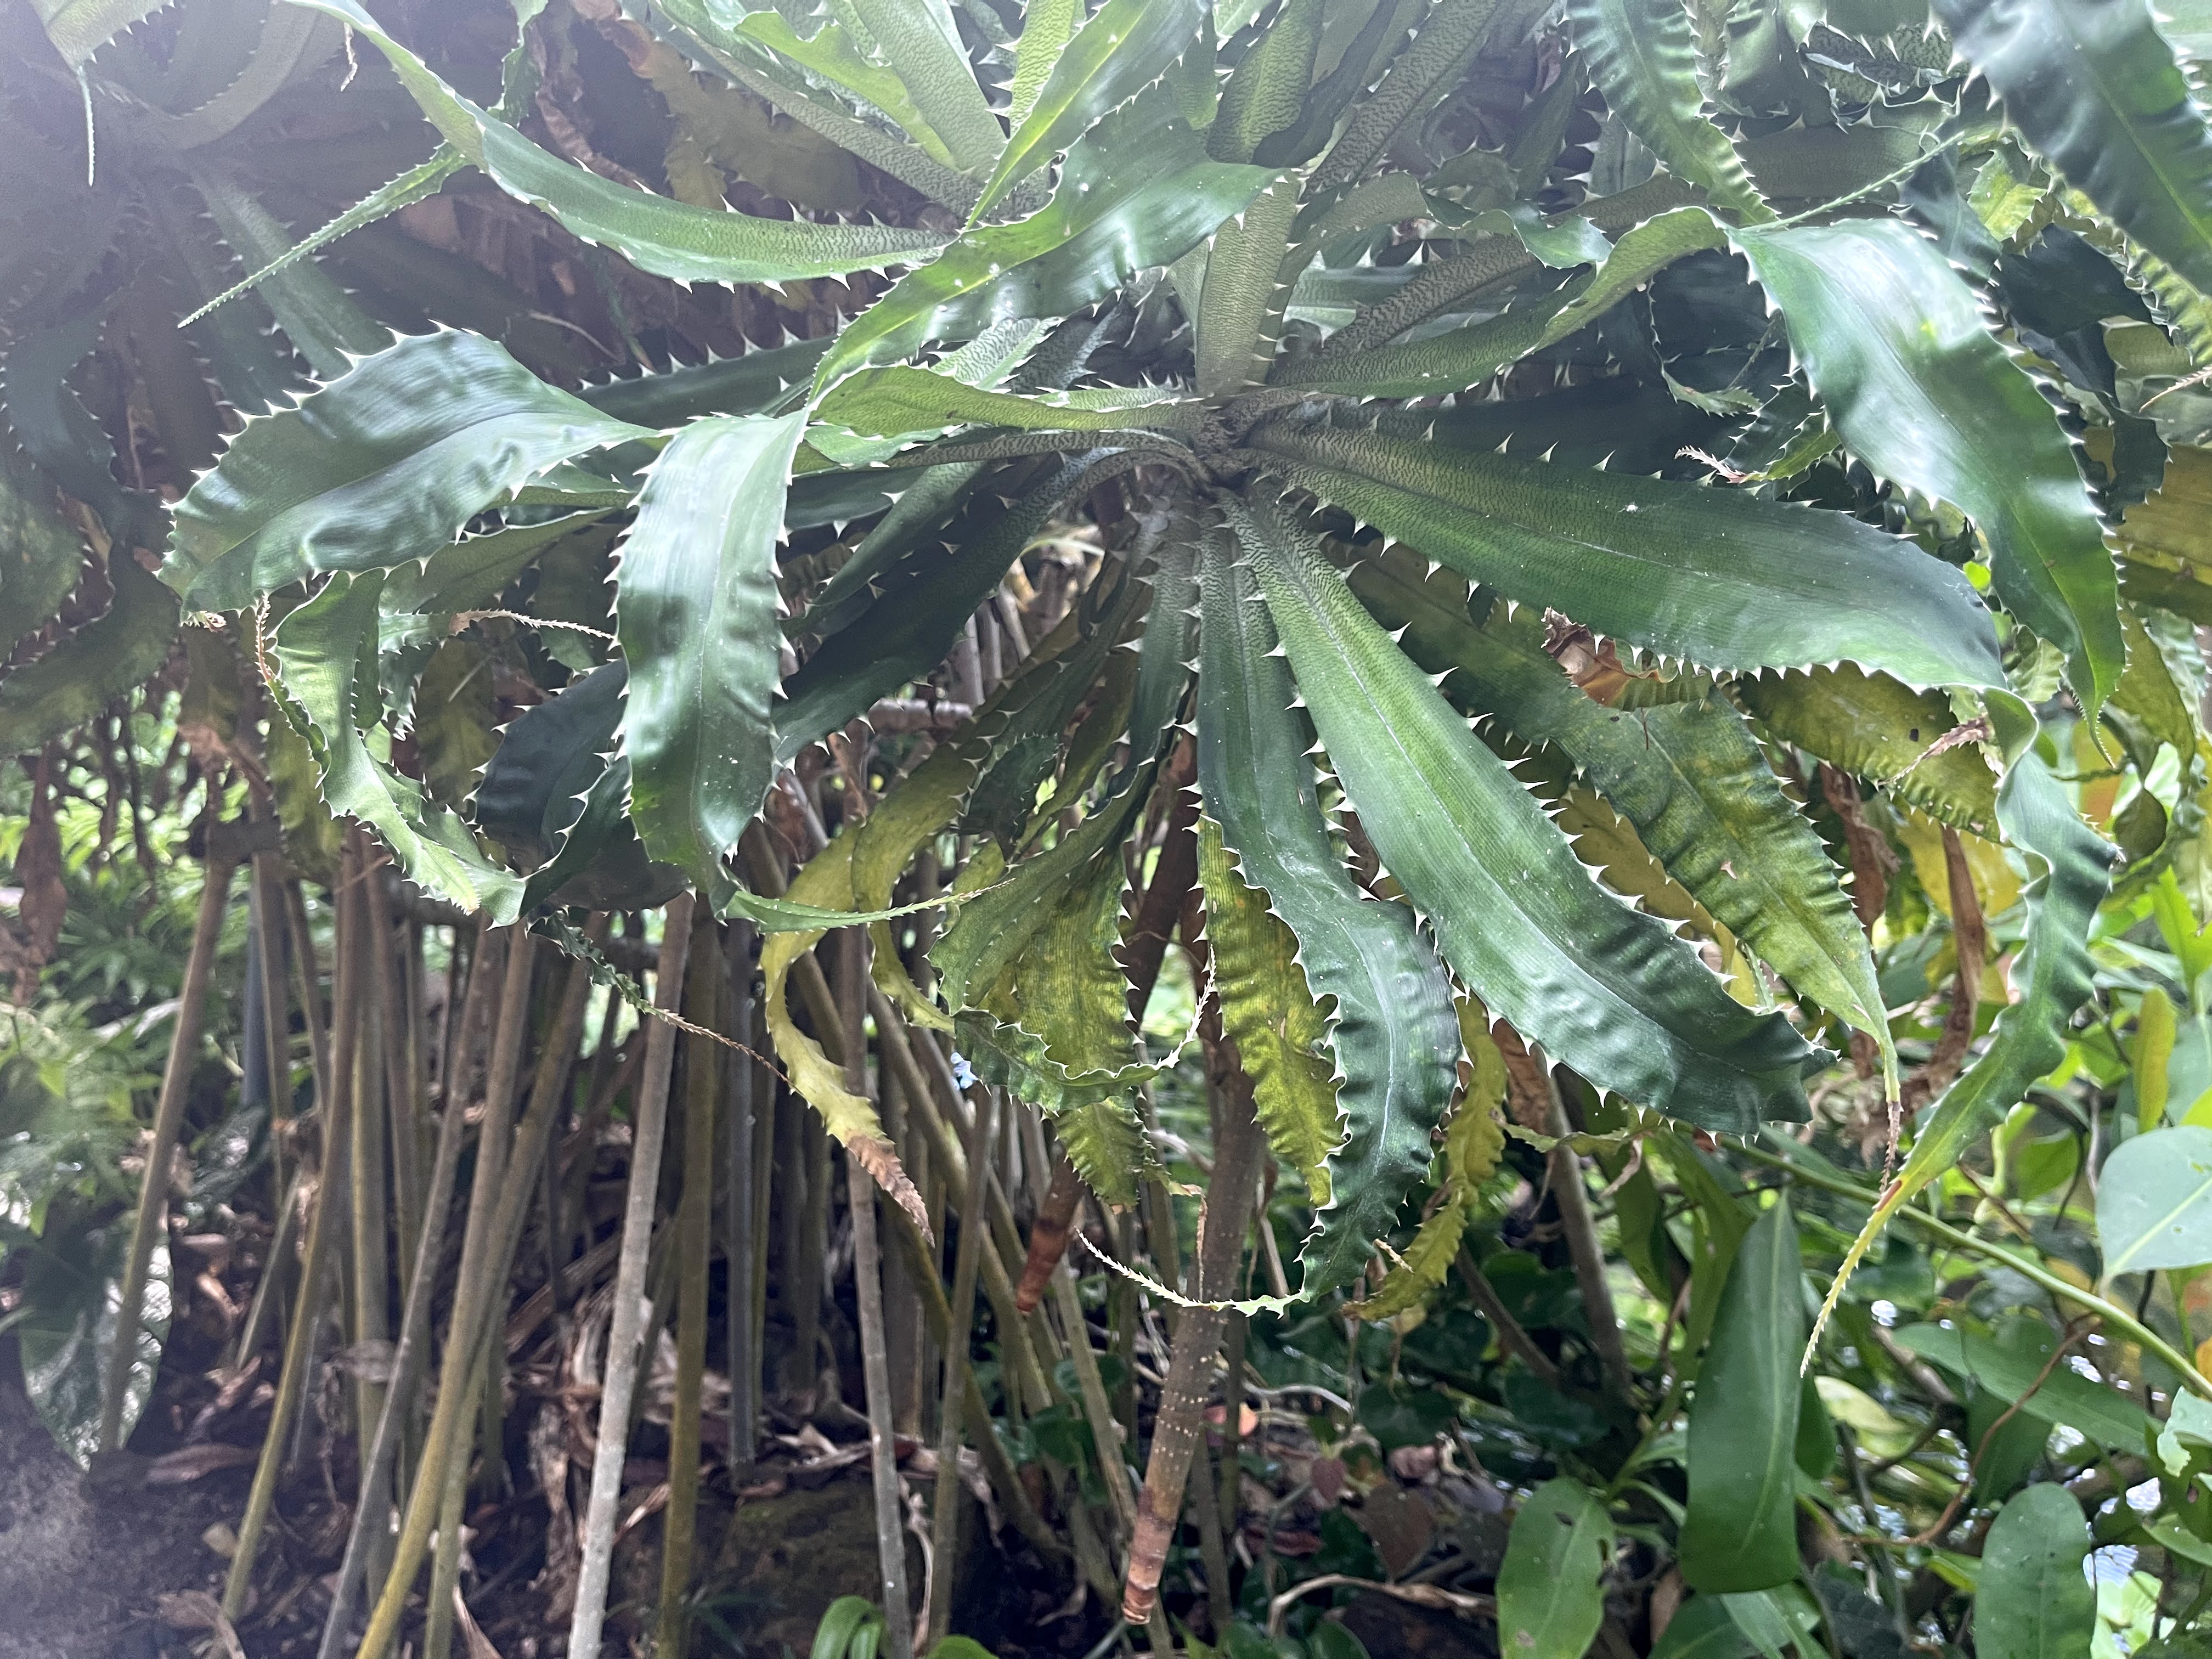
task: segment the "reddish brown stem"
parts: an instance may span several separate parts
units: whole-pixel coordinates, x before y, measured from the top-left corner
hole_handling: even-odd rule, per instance
[[[1149,1623],[1158,1603],[1158,1585],[1182,1512],[1184,1486],[1198,1441],[1226,1316],[1219,1307],[1188,1310],[1177,1325],[1133,1528],[1124,1589],[1123,1617],[1133,1627]],[[1208,1036],[1208,1065],[1220,1087],[1221,1106],[1215,1165],[1201,1217],[1195,1291],[1200,1299],[1218,1300],[1232,1291],[1256,1193],[1263,1143],[1254,1116],[1251,1084],[1236,1060],[1233,1042]]]
[[[1068,1244],[1070,1229],[1085,1188],[1070,1159],[1063,1153],[1056,1162],[1049,1186],[1032,1225],[1024,1271],[1016,1291],[1015,1306],[1024,1317],[1037,1309]]]

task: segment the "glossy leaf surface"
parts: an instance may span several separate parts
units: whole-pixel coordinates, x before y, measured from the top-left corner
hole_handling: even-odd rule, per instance
[[[649,854],[682,867],[700,890],[721,900],[732,884],[721,862],[758,808],[775,771],[771,702],[777,686],[780,603],[773,555],[781,528],[783,489],[805,418],[795,415],[711,417],[679,431],[649,472],[617,570],[617,635],[630,667],[623,738],[632,764],[631,811]]]
[[[1542,810],[1352,599],[1341,580],[1269,508],[1230,514],[1256,570],[1321,738],[1384,864],[1435,930],[1441,954],[1486,1005],[1593,1082],[1653,1109],[1715,1128],[1745,1133],[1763,1117],[1797,1118],[1805,1110],[1801,1078],[1815,1054],[1779,1016],[1757,1016],[1730,1000],[1704,964],[1655,919],[1626,909],[1594,883]]]
[[[404,340],[288,410],[252,424],[178,507],[163,577],[195,609],[232,610],[317,571],[379,571],[428,556],[452,541],[471,515],[510,496],[536,473],[594,448],[651,434],[605,415],[532,375],[499,346],[477,335],[445,331]]]

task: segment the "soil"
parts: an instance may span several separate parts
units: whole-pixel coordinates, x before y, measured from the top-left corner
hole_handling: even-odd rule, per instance
[[[129,1452],[102,1468],[103,1480],[87,1477],[57,1447],[25,1394],[14,1338],[0,1336],[0,1659],[153,1659],[189,1652],[192,1632],[170,1629],[160,1621],[157,1597],[185,1590],[220,1591],[224,1562],[202,1539],[210,1526],[234,1524],[252,1476],[250,1468],[223,1469],[173,1487],[145,1485],[145,1462],[154,1453],[171,1449],[158,1420],[143,1424]]]

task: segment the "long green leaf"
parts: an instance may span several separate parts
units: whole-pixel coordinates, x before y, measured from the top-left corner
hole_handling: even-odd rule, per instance
[[[1007,142],[970,217],[971,225],[1000,201],[1019,181],[1076,141],[1103,116],[1158,78],[1195,42],[1203,10],[1202,0],[1106,0],[1061,51],[1036,102]]]
[[[617,630],[629,671],[624,743],[631,763],[631,812],[648,854],[683,869],[719,908],[733,886],[723,862],[772,783],[776,766],[771,706],[778,679],[780,596],[773,562],[790,465],[804,423],[804,414],[709,417],[680,430],[649,471],[617,573]]]
[[[1710,1347],[1698,1369],[1688,1427],[1688,1504],[1679,1551],[1685,1580],[1700,1592],[1719,1594],[1762,1590],[1794,1580],[1800,1572],[1796,1541],[1795,1444],[1801,1395],[1797,1363],[1805,1325],[1802,1268],[1796,1226],[1786,1200],[1766,1211],[1746,1235],[1724,1285]]]
[[[472,912],[481,908],[499,924],[512,922],[520,912],[524,883],[487,857],[460,817],[427,800],[419,785],[375,757],[362,732],[363,687],[372,684],[381,570],[334,573],[316,596],[288,616],[274,632],[273,653],[289,715],[307,737],[321,771],[323,793],[333,814],[360,819],[384,841],[408,878]]]
[[[1696,40],[1689,13],[1677,0],[1571,0],[1566,12],[1577,47],[1589,61],[1591,79],[1604,94],[1607,103],[1669,171],[1706,191],[1715,204],[1753,222],[1773,218],[1725,133],[1708,118],[1696,73]]]
[[[2212,132],[2173,52],[2142,0],[1936,0],[1934,8],[1961,57],[1987,79],[2002,100],[2006,118],[2063,176],[2138,243],[2201,290],[2212,291]]]
[[[1635,711],[1603,706],[1577,690],[1544,650],[1540,624],[1527,612],[1510,618],[1497,606],[1479,626],[1469,617],[1462,586],[1440,572],[1423,582],[1419,562],[1402,550],[1352,572],[1352,588],[1389,628],[1406,627],[1400,643],[1425,669],[1454,671],[1444,690],[1468,712],[1494,714],[1528,744],[1556,743],[1592,786],[1634,824],[1646,848],[1711,913],[1774,966],[1800,994],[1834,1011],[1877,1042],[1891,1088],[1895,1087],[1895,1053],[1869,945],[1818,835],[1788,799],[1741,718],[1722,700],[1701,699]]]
[[[931,130],[944,141],[956,168],[978,175],[989,167],[1006,140],[975,77],[948,0],[849,0],[851,11],[871,37],[873,48],[896,74]]]
[[[715,0],[670,0],[658,8],[706,44],[727,53],[742,54],[747,44],[764,47],[882,111],[907,131],[933,158],[948,167],[957,167],[951,151],[927,123],[896,73],[872,58],[839,21],[821,16],[808,20],[819,25],[811,34],[801,36],[781,14],[773,9],[751,10],[732,18],[732,9]]]
[[[934,234],[877,225],[820,224],[703,209],[623,186],[564,161],[536,145],[508,125],[458,95],[351,0],[285,0],[337,16],[384,54],[430,121],[462,156],[483,168],[506,192],[548,212],[570,231],[586,241],[612,248],[645,271],[680,281],[746,283],[830,276],[910,260],[939,245]]]
[[[1603,634],[1711,666],[1784,666],[1855,659],[1918,684],[2002,685],[2004,678],[1990,619],[1962,575],[1907,543],[1844,515],[1784,506],[1739,491],[1556,466],[1505,456],[1439,453],[1417,441],[1287,422],[1262,428],[1250,441],[1289,479],[1510,599],[1555,608]]]
[[[288,410],[250,424],[177,507],[163,578],[197,609],[232,610],[317,571],[386,569],[425,557],[451,541],[471,515],[512,495],[535,473],[596,447],[653,434],[605,416],[532,375],[498,345],[475,335],[446,331],[404,340]]]
[[[1454,76],[1462,74],[1501,9],[1500,0],[1440,0],[1421,17],[1410,46],[1395,58],[1379,82],[1358,102],[1341,134],[1313,171],[1310,189],[1316,194],[1356,182],[1384,157],[1393,139],[1451,85]]]
[[[1626,908],[1596,884],[1534,800],[1352,597],[1340,577],[1265,503],[1249,510],[1232,502],[1225,509],[1251,557],[1321,738],[1383,863],[1434,928],[1440,952],[1483,1004],[1601,1088],[1710,1129],[1747,1133],[1761,1118],[1803,1118],[1802,1075],[1820,1057],[1778,1014],[1758,1014],[1733,1001],[1711,971],[1656,918]]]
[[[174,595],[140,568],[127,549],[118,544],[109,557],[114,598],[105,614],[80,628],[36,659],[0,678],[0,755],[30,753],[92,720],[111,701],[143,683],[162,667],[175,640],[179,607]]]
[[[1723,235],[1704,210],[1679,208],[1659,215],[1626,232],[1593,274],[1577,276],[1547,294],[1524,298],[1496,315],[1417,342],[1285,362],[1273,378],[1276,384],[1371,397],[1419,397],[1474,387],[1521,357],[1574,335],[1632,294],[1662,270],[1693,252],[1723,246]]]
[[[1976,1652],[1988,1659],[2069,1659],[2088,1651],[2097,1631],[2097,1593],[2083,1568],[2093,1540],[2079,1504],[2062,1485],[2041,1483],[2027,1486],[2005,1504],[1986,1536],[1974,1600]]]
[[[49,39],[66,64],[75,70],[94,56],[102,46],[167,3],[168,0],[35,0],[34,10]]]
[[[1218,112],[1207,134],[1208,150],[1217,160],[1243,162],[1255,161],[1260,145],[1297,124],[1304,110],[1326,15],[1325,0],[1287,0],[1273,21],[1234,68],[1223,88]]]
[[[1198,770],[1206,817],[1217,824],[1246,884],[1261,891],[1297,942],[1297,958],[1314,998],[1326,1009],[1345,1139],[1326,1164],[1328,1194],[1303,1252],[1303,1285],[1314,1291],[1348,1282],[1364,1270],[1376,1241],[1393,1231],[1401,1204],[1428,1168],[1431,1133],[1450,1101],[1461,1038],[1448,981],[1407,906],[1366,897],[1331,847],[1318,799],[1310,729],[1294,707],[1290,673],[1250,569],[1218,550],[1201,565],[1201,672],[1197,738]]]
[[[1296,179],[1285,178],[1255,197],[1240,216],[1220,228],[1208,253],[1195,319],[1196,383],[1201,396],[1218,398],[1263,380],[1273,356],[1287,292],[1279,281],[1299,204]]]
[[[392,331],[372,319],[321,267],[311,260],[286,260],[293,244],[283,227],[251,192],[222,169],[195,168],[193,182],[223,239],[247,269],[258,272],[258,290],[283,331],[318,377],[328,382],[346,374],[352,358],[380,352],[393,343]],[[309,19],[310,26],[330,27],[325,20]]]
[[[2046,1364],[2058,1339],[2037,1315],[2027,1313],[2001,1324],[1993,1336],[1956,1324],[1921,1323],[1902,1327],[1895,1334],[1900,1346],[1965,1382],[1970,1382],[2008,1402],[2019,1401],[2021,1414],[2054,1427],[2063,1425],[2113,1451],[2130,1453],[2143,1446],[2158,1425],[2137,1401],[2071,1370],[2063,1362],[2053,1368]]]
[[[889,436],[939,432],[959,425],[991,425],[1020,430],[1105,431],[1141,427],[1194,428],[1206,413],[1205,406],[1158,389],[1108,388],[1105,395],[1066,394],[1050,400],[972,386],[942,373],[911,365],[888,365],[860,371],[833,386],[816,408],[818,420],[865,435]]]
[[[1989,544],[1997,595],[2033,631],[2066,651],[2074,690],[2094,711],[2116,685],[2124,661],[2113,562],[2056,411],[1987,331],[1974,295],[1933,246],[1902,222],[1857,219],[1834,225],[1736,232],[1732,238],[1786,319],[1794,350],[1850,450],[1878,474],[1953,504],[1972,518]]]
[[[1243,206],[1274,177],[1267,168],[1215,162],[1206,156],[1201,137],[1179,119],[1168,119],[1158,93],[1139,97],[1104,119],[1071,149],[1050,203],[1025,220],[969,230],[927,265],[908,274],[845,330],[817,374],[819,390],[864,364],[906,358],[928,340],[973,337],[990,324],[1014,317],[1063,317],[1105,296],[1139,270],[1170,264]]]

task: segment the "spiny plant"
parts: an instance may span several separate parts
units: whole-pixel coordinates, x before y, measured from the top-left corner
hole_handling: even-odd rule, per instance
[[[2112,557],[2066,425],[1977,289],[1919,224],[1852,205],[1902,180],[1934,197],[1964,147],[2004,165],[2001,124],[1972,91],[1872,87],[1826,148],[1730,131],[1706,106],[1692,18],[1671,6],[1573,6],[1560,124],[1598,97],[1618,118],[1614,188],[1548,216],[1559,154],[1468,147],[1465,65],[1527,49],[1534,7],[1290,8],[1229,34],[1188,0],[1025,18],[1001,111],[945,8],[862,8],[802,33],[776,15],[657,10],[665,36],[964,219],[949,229],[765,218],[652,196],[566,164],[454,90],[358,6],[317,0],[388,61],[443,140],[436,155],[336,223],[357,223],[464,164],[648,271],[688,282],[776,283],[902,264],[911,268],[834,337],[572,396],[467,331],[410,337],[240,433],[177,507],[163,578],[192,611],[252,616],[312,585],[257,647],[336,813],[371,825],[415,881],[505,923],[610,868],[670,867],[714,906],[769,927],[769,1015],[784,1063],[839,1136],[896,1183],[876,1121],[787,1015],[787,964],[831,922],[890,924],[893,884],[923,847],[955,827],[987,835],[921,991],[883,949],[878,975],[911,1020],[951,1030],[976,1072],[1043,1107],[1091,1187],[1127,1204],[1149,1165],[1136,1095],[1158,1066],[1135,1042],[1116,957],[1133,830],[1172,807],[1163,771],[1181,729],[1194,734],[1224,1024],[1247,1058],[1270,1139],[1316,1192],[1308,1290],[1356,1276],[1426,1168],[1462,1050],[1455,989],[1605,1092],[1717,1133],[1799,1117],[1823,1032],[1863,1032],[1893,1098],[1898,1069],[1864,931],[1771,744],[1859,766],[1887,738],[1904,792],[1955,824],[1999,831],[2039,867],[2027,994],[1941,1115],[1977,1127],[2045,1071],[2087,982],[2081,945],[2108,858],[2053,787],[2008,666],[2051,649],[2084,711],[2139,708]],[[782,765],[930,672],[1055,511],[1116,483],[1130,522],[1073,613],[983,708],[771,906],[747,891],[731,859]],[[552,549],[626,515],[610,594],[607,662],[507,734],[562,769],[494,763],[470,809],[441,801],[379,753],[430,643]],[[1650,904],[1623,904],[1563,827],[1593,795],[1615,811],[1729,951],[1778,975],[1729,987]],[[1538,397],[1485,398],[1522,363],[1613,357],[1646,314],[1661,386],[1600,373]],[[2189,227],[2160,221],[2157,162],[2203,137],[2168,120],[2142,176],[2094,177],[2118,226],[2187,254]],[[788,529],[889,503],[817,587],[776,562]],[[1116,319],[1172,300],[1188,333],[1128,375],[1095,362]],[[1663,319],[1686,289],[1743,340],[1682,340]],[[1578,629],[1614,675],[1609,695],[1561,665]],[[1836,450],[1863,466],[1881,500],[1833,501]],[[526,873],[493,851],[535,832],[550,855]],[[509,108],[532,70],[520,48],[507,61]]]
[[[781,1065],[860,1162],[914,1201],[872,1106],[793,1013],[816,939],[863,924],[875,934],[873,1018],[947,1033],[974,1073],[1043,1110],[1084,1181],[1112,1206],[1134,1205],[1158,1170],[1141,1103],[1164,1064],[1132,1023],[1133,853],[1194,804],[1212,1003],[1270,1147],[1314,1197],[1300,1296],[1358,1280],[1427,1175],[1462,1071],[1511,1078],[1521,1132],[1568,1134],[1547,1060],[1651,1117],[1730,1136],[1807,1116],[1806,1079],[1848,1047],[1901,1119],[1901,1072],[1868,933],[1856,776],[1936,823],[2008,846],[2028,868],[2023,948],[1992,1040],[1947,1083],[1857,1246],[2063,1060],[2117,855],[2069,798],[2048,722],[2077,714],[2145,776],[2172,746],[2183,782],[2117,826],[2130,892],[2174,886],[2205,911],[2204,751],[2172,653],[2208,605],[2193,553],[2113,528],[2159,479],[2212,340],[2212,147],[2191,77],[2141,2],[1684,7],[1664,1],[1486,0],[1109,0],[1097,8],[884,0],[756,11],[688,0],[574,7],[775,107],[887,182],[845,216],[794,190],[788,219],[653,192],[556,155],[523,131],[546,70],[532,3],[487,106],[353,0],[279,0],[269,29],[336,27],[434,129],[435,151],[272,260],[195,327],[315,279],[314,255],[469,172],[641,271],[683,284],[778,286],[896,270],[834,334],[570,392],[479,331],[329,335],[312,390],[274,386],[170,513],[161,580],[193,621],[236,638],[306,750],[319,811],[367,826],[416,884],[502,925],[528,921],[582,949],[567,911],[657,903],[678,887],[764,930],[764,1008]],[[1040,539],[1069,519],[1092,531],[1079,592],[927,753],[856,759],[885,699],[958,687],[963,637]],[[521,619],[556,691],[484,745],[451,742],[446,641],[484,621]],[[784,893],[745,847],[784,768],[826,743],[844,769],[848,810]],[[0,714],[78,678],[139,579],[127,514],[59,477],[114,541],[115,609],[0,684]],[[1486,1158],[1461,1146],[1443,1205],[1367,1305],[1395,1312],[1443,1277]],[[1142,1620],[1181,1495],[1181,1468],[1144,1493],[1128,1606]],[[29,483],[9,507],[36,526],[54,610],[76,544]],[[56,11],[52,43],[82,72],[130,6]],[[2106,320],[2141,319],[2126,374],[2177,388],[2159,418],[2124,406]],[[949,892],[902,891],[949,844],[966,857]],[[950,906],[915,974],[904,928]],[[401,1546],[420,1558],[430,1504],[417,1495]]]

